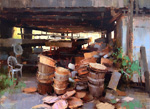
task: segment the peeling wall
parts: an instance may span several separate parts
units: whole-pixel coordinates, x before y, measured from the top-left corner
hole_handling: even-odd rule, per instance
[[[127,5],[127,1],[129,0],[0,0],[2,8],[3,7],[12,8],[16,7],[18,8],[33,7],[112,7],[119,8],[123,7]]]
[[[133,52],[133,56],[135,60],[138,60],[140,56],[140,46],[144,46],[146,47],[146,51],[148,66],[150,72],[150,16],[137,16],[139,17],[134,17],[133,22],[133,27],[134,31],[133,29],[134,39],[133,45],[134,47]],[[126,47],[127,45],[126,46],[126,41],[127,25],[127,17],[125,17],[122,19],[123,23],[123,34],[122,32],[123,37],[122,35],[123,40],[122,41],[122,45],[124,53],[125,53],[127,49]],[[144,76],[144,73],[143,74]]]
[[[139,4],[139,8],[144,8],[142,7],[150,8],[150,0],[138,0]]]

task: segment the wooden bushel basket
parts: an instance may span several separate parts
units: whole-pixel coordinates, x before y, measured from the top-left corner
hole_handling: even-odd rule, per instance
[[[88,76],[94,79],[103,79],[104,78],[106,73],[104,72],[98,73],[92,72],[94,71],[89,71]]]
[[[54,83],[57,84],[67,84],[68,82],[68,80],[64,81],[53,78]]]
[[[55,77],[57,80],[66,81],[70,78],[69,77],[70,71],[69,70],[62,67],[58,67],[54,70],[57,71],[55,73]]]
[[[54,67],[56,63],[56,61],[51,58],[48,57],[40,54],[39,57],[39,62],[47,65],[52,66]]]
[[[64,94],[66,92],[66,88],[57,88],[54,86],[53,85],[55,93],[59,95],[60,94]]]
[[[50,94],[54,92],[53,91],[52,83],[42,83],[38,82],[38,93],[42,94],[42,95],[46,94]]]
[[[101,96],[102,96],[104,89],[104,84],[100,86],[97,86],[92,84],[88,82],[89,89],[90,93],[94,96],[92,97],[97,97],[97,98]]]
[[[56,88],[60,89],[67,88],[68,84],[69,83],[65,84],[55,84],[54,82],[53,86]]]
[[[101,64],[95,63],[89,63],[89,68],[90,70],[96,72],[94,73],[98,72],[97,73],[103,72],[107,72],[108,71],[107,67]]]
[[[104,84],[104,79],[94,79],[88,76],[87,77],[89,82],[93,84],[94,85],[99,85],[99,86]]]
[[[41,83],[51,83],[53,81],[54,73],[48,74],[43,73],[39,72],[37,74],[37,80]]]
[[[55,71],[55,67],[47,65],[42,63],[38,63],[38,71],[44,73],[54,73]]]

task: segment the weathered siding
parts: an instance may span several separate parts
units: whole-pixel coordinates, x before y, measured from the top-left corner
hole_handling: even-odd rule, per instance
[[[150,70],[150,16],[142,16],[138,17],[134,17],[133,22],[133,27],[134,41],[133,45],[134,47],[133,52],[133,56],[135,60],[138,60],[140,56],[140,46],[145,46],[146,48],[146,52],[148,64],[149,72]],[[124,53],[125,53],[127,49],[126,47],[127,45],[126,46],[126,41],[127,25],[127,17],[124,17],[123,20],[123,36],[122,45]],[[144,73],[143,74],[144,76]]]
[[[150,8],[150,0],[138,0],[139,4],[139,8],[144,8],[142,7]]]
[[[10,8],[11,6],[11,8],[16,7],[20,8],[29,7],[112,7],[119,8],[123,7],[127,5],[127,0],[1,0],[1,6],[4,7]]]
[[[129,0],[0,0],[0,6],[3,7],[12,8],[17,7],[17,8],[34,7],[112,7],[119,8],[126,7],[128,3]],[[139,6],[139,8],[144,8],[142,7],[150,8],[150,0],[138,0]]]

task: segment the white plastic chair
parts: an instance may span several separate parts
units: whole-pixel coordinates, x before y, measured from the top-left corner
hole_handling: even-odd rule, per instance
[[[20,72],[21,78],[22,76],[22,67],[23,65],[18,63],[16,58],[13,56],[9,56],[7,60],[7,63],[10,68],[9,73],[9,77],[11,77],[11,72],[12,74],[12,78],[14,78],[14,73],[16,73]],[[16,68],[17,67],[19,68]]]

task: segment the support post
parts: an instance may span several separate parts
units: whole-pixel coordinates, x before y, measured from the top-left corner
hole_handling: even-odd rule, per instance
[[[148,69],[148,65],[147,60],[146,56],[147,58],[146,53],[145,47],[141,46],[143,47],[140,47],[141,59],[141,63],[142,61],[141,66],[142,68],[143,66],[143,70],[145,78],[145,87],[146,91],[150,94],[150,73]]]
[[[121,17],[118,21],[117,19],[117,23],[116,28],[114,32],[115,32],[115,38],[117,42],[116,42],[118,47],[121,47],[122,43],[122,21]]]
[[[24,28],[24,39],[32,39],[32,29],[26,28]]]
[[[133,4],[134,0],[130,0],[130,6],[129,4],[130,7],[128,12],[128,16],[129,20],[128,22],[128,26],[127,30],[128,28],[127,33],[128,31],[127,36],[127,54],[132,62],[133,58],[133,37],[134,39],[133,32]]]
[[[107,32],[107,43],[110,43],[111,39],[111,32]]]

